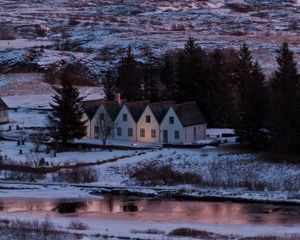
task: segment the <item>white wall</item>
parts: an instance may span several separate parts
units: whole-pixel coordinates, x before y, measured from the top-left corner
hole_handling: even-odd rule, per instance
[[[97,122],[98,122],[100,118],[100,114],[102,113],[104,114],[104,118],[110,120],[108,121],[112,121],[104,106],[102,105],[100,105],[95,114],[92,120],[91,121],[91,138],[98,139],[99,139],[98,133],[95,132],[95,127],[97,126]],[[114,133],[115,132],[112,132],[110,137],[107,138],[109,139],[113,139]]]
[[[137,124],[137,141],[139,142],[158,143],[160,142],[160,129],[159,124],[153,114],[150,108],[147,106],[144,111],[139,120]],[[151,135],[151,130],[154,129],[155,129],[156,133],[156,137],[154,139]],[[140,129],[145,129],[145,137],[141,137],[140,133]],[[146,121],[146,117],[147,115],[150,116],[150,123],[147,123]]]
[[[83,116],[82,120],[80,121],[85,122],[86,131],[86,135],[85,138],[92,138],[91,133],[91,123],[86,114],[85,112],[83,115]]]
[[[136,141],[136,128],[137,126],[128,109],[125,104],[121,109],[115,121],[114,138],[115,140],[130,141]],[[132,128],[133,130],[133,136],[131,137],[128,136],[128,128]],[[117,132],[117,128],[121,128],[122,130],[122,136],[118,136]],[[123,119],[123,114],[127,114],[127,122],[124,122]]]
[[[167,130],[168,132],[168,143],[173,144],[177,144],[184,143],[185,141],[185,130],[172,107],[170,108],[163,120],[160,127],[160,137],[162,144],[163,142],[163,130]],[[174,124],[169,124],[169,117],[174,117]],[[175,132],[176,130],[179,131],[179,139],[175,139]]]
[[[196,125],[187,127],[186,126],[185,131],[186,137],[185,135],[186,143],[192,143],[198,140],[202,140],[206,138],[206,124],[199,124],[201,125]],[[196,136],[194,136],[194,127],[196,131]]]
[[[9,122],[8,111],[7,110],[3,110],[1,111],[0,112],[0,123],[2,123]]]

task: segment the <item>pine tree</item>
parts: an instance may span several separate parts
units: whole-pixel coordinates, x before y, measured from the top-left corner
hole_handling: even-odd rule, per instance
[[[236,69],[233,75],[233,82],[237,89],[237,94],[238,94],[237,98],[238,100],[244,98],[245,85],[249,80],[251,77],[251,72],[253,68],[253,62],[251,52],[248,47],[246,43],[244,43],[241,47],[239,51],[239,53],[238,60],[236,65]]]
[[[203,85],[201,85],[202,67],[203,62],[202,61],[202,50],[195,42],[192,38],[190,37],[185,45],[184,52],[179,55],[176,66],[176,82],[177,90],[176,88],[177,101],[181,102],[190,101],[197,101],[199,96],[202,92],[200,91]]]
[[[109,101],[114,101],[115,97],[116,89],[116,84],[111,71],[107,71],[105,79],[103,82],[105,97],[106,100]]]
[[[160,81],[163,86],[162,94],[163,99],[168,100],[175,100],[176,96],[176,89],[175,74],[174,65],[171,59],[171,56],[169,55],[165,55],[163,58],[160,69]]]
[[[286,152],[289,151],[300,151],[300,84],[297,72],[296,62],[292,51],[290,51],[287,43],[284,43],[277,51],[277,58],[278,68],[272,81],[272,118],[274,138],[273,138],[276,149]]]
[[[129,101],[133,101],[140,100],[142,96],[141,95],[141,91],[140,70],[138,64],[133,55],[131,47],[129,46],[128,48],[126,57],[123,57],[118,67],[118,72],[117,85],[123,97]]]
[[[250,77],[244,84],[244,97],[240,101],[238,116],[239,117],[238,121],[236,125],[236,133],[240,138],[242,143],[247,143],[256,148],[266,147],[267,141],[267,137],[265,129],[269,111],[268,92],[265,82],[265,78],[260,66],[259,66],[258,62],[254,62]]]
[[[55,103],[50,104],[52,111],[48,116],[48,121],[51,128],[55,129],[55,132],[52,133],[52,137],[57,140],[62,142],[63,145],[65,145],[70,141],[76,138],[80,139],[86,135],[85,122],[82,121],[83,116],[84,112],[82,105],[82,101],[84,98],[79,96],[79,90],[73,86],[72,80],[66,75],[63,75],[61,79],[61,87],[53,87],[56,93],[53,97],[53,102]]]
[[[146,56],[146,61],[143,65],[143,98],[152,102],[159,101],[160,99],[159,77],[158,74],[158,66],[157,61],[153,56],[152,54],[148,54],[148,56]]]
[[[241,143],[251,144],[254,147],[262,147],[266,145],[266,140],[264,128],[265,128],[268,114],[268,92],[265,83],[265,78],[259,65],[258,62],[253,63],[251,52],[246,44],[243,44],[240,48],[236,71],[234,73],[233,78],[237,91],[237,105],[236,109],[237,115],[234,126],[236,133],[240,138]]]
[[[213,51],[210,57],[208,84],[209,84],[209,95],[207,99],[208,113],[206,117],[212,127],[219,128],[228,127],[232,124],[233,108],[233,104],[231,96],[229,82],[226,76],[225,66],[226,62],[224,54],[221,50],[217,49]]]

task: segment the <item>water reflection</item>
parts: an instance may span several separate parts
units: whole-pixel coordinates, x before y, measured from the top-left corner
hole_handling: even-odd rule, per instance
[[[10,213],[23,212],[30,214],[46,214],[53,215],[72,214],[78,216],[84,215],[85,216],[102,219],[133,219],[163,221],[185,221],[218,224],[246,224],[250,223],[261,224],[300,224],[300,206],[292,206],[264,204],[258,204],[223,202],[204,202],[182,201],[164,201],[149,199],[131,199],[112,196],[108,196],[103,199],[97,200],[55,200],[11,199],[4,199],[0,201],[0,212]]]
[[[87,209],[87,204],[84,202],[59,202],[53,209],[53,211],[56,211],[62,214],[71,213],[75,213],[81,211],[85,211],[83,210]]]

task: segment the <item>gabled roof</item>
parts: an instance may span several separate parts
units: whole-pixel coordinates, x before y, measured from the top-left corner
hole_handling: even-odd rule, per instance
[[[206,122],[199,108],[195,102],[187,102],[189,103],[175,104],[173,107],[174,110],[180,121],[184,127],[192,126],[195,125],[202,124],[206,123]]]
[[[151,103],[148,105],[152,112],[159,124],[160,123],[161,123],[164,117],[170,108],[174,103],[170,101],[167,101],[165,102]]]
[[[122,107],[122,105],[118,103],[114,102],[106,102],[102,104],[104,105],[103,106],[107,112],[113,122],[115,120]]]
[[[128,109],[131,115],[135,121],[136,122],[137,122],[145,109],[149,103],[149,101],[147,100],[143,101],[131,102],[126,102],[125,105]]]
[[[89,120],[91,120],[93,118],[99,107],[105,100],[103,99],[96,99],[98,100],[93,100],[83,101],[83,107],[86,114]]]
[[[8,107],[4,101],[0,98],[0,110],[7,110],[8,108]]]

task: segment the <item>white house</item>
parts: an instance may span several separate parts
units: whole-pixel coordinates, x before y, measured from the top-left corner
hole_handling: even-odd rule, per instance
[[[171,102],[150,103],[149,101],[127,102],[123,103],[119,102],[108,102],[96,100],[97,101],[88,101],[84,102],[85,114],[84,120],[86,120],[87,132],[87,138],[99,138],[99,124],[97,124],[100,120],[109,119],[113,124],[113,131],[109,139],[124,141],[153,143],[176,144],[182,144],[193,143],[206,138],[206,123],[204,118],[196,103],[192,102],[179,104],[175,104]]]
[[[175,104],[171,107],[165,115],[160,125],[160,138],[162,143],[169,144],[181,144],[192,143],[206,138],[206,122],[203,116],[196,103],[190,102],[191,103]]]
[[[8,107],[4,101],[0,98],[0,125],[1,123],[5,123],[9,122],[9,120]]]
[[[146,107],[139,119],[137,123],[137,141],[139,142],[158,143],[162,142],[160,136],[160,125],[165,115],[170,108],[173,104],[172,102],[160,102],[158,103],[149,103]]]
[[[99,138],[99,127],[102,126],[102,128],[106,128],[106,129],[111,128],[110,134],[108,138],[109,139],[114,139],[114,129],[116,129],[118,125],[118,123],[116,119],[120,110],[122,106],[120,103],[114,102],[105,102],[100,105],[93,118],[91,122],[91,127],[93,128],[94,138]],[[102,131],[105,130],[105,129],[102,129]]]
[[[114,136],[114,140],[128,141],[132,141],[136,142],[137,140],[137,123],[141,115],[145,109],[149,101],[139,101],[137,102],[130,102],[124,103],[115,120],[116,126]]]
[[[105,101],[101,99],[97,99],[99,100],[94,100],[84,101],[83,104],[84,112],[82,121],[85,122],[86,130],[86,138],[91,138],[91,139],[95,138],[95,115],[98,110],[99,106]]]

